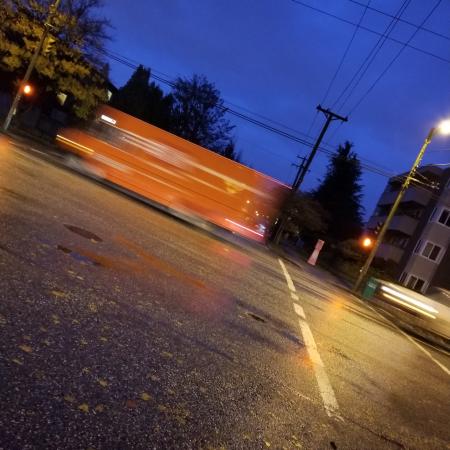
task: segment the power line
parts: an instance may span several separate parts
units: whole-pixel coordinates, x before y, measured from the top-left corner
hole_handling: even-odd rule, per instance
[[[399,21],[426,32],[430,33],[447,40],[450,40],[450,37],[441,33],[435,31],[428,28],[426,28],[420,25],[417,25],[407,20],[403,19],[399,19]],[[350,2],[358,5],[365,8],[367,11],[367,9],[378,13],[388,17],[393,18],[394,16],[381,10],[377,9],[373,7],[369,6],[370,2],[367,5],[358,1],[354,0],[347,0]]]
[[[345,23],[349,24],[353,26],[357,26],[357,23],[351,21],[331,13],[307,4],[299,0],[291,0],[292,2],[308,8],[315,11],[328,16]],[[435,58],[446,63],[450,63],[450,59],[445,58],[441,56],[431,52],[408,44],[408,47],[422,53]],[[382,36],[382,33],[361,25],[360,28],[366,31],[377,35]],[[388,39],[399,44],[403,45],[406,43],[392,37],[389,37]]]
[[[244,120],[268,131],[286,138],[292,141],[306,146],[307,147],[312,148],[314,144],[291,133],[284,131],[253,118],[227,107],[223,107],[224,111],[240,119]],[[97,50],[102,54],[115,61],[125,65],[130,68],[136,69],[141,64],[137,62],[133,62],[127,58],[122,56],[117,53],[106,50]],[[392,177],[395,174],[385,171],[384,169],[361,162],[361,166],[363,169],[388,178]],[[160,82],[172,87],[175,86],[173,82],[154,74],[155,70],[152,70],[152,77]],[[337,155],[336,151],[332,151],[322,146],[317,149],[318,151],[326,155],[330,156]],[[289,129],[289,127],[283,125],[284,128]],[[329,143],[324,145],[332,147]],[[300,133],[297,130],[296,133]]]
[[[407,42],[403,45],[381,73],[367,90],[360,99],[353,107],[348,114],[352,114],[354,111],[370,93],[376,85],[387,72],[398,58],[405,49],[407,45],[416,35],[419,31],[420,28],[417,28],[410,37]],[[426,22],[431,16],[443,0],[438,0],[427,15],[422,21],[421,25],[425,24]]]
[[[370,4],[371,0],[369,1],[361,16],[359,21],[353,32],[353,33],[348,43],[339,63],[336,70],[329,83],[325,93],[320,104],[324,104],[335,81],[338,75],[353,42],[367,11],[367,8]],[[310,134],[313,128],[318,116],[319,111],[316,110],[312,121],[308,131],[308,135]],[[340,121],[340,125],[344,124]]]
[[[370,4],[371,0],[370,0],[363,12],[358,23],[355,28],[350,40],[348,43],[336,70],[329,84],[323,99],[321,103],[325,103],[326,100],[334,82],[340,70],[349,51],[356,35],[364,18],[367,11],[367,8]]]
[[[378,54],[381,50],[390,34],[394,29],[398,22],[398,20],[409,5],[412,0],[404,0],[397,12],[395,18],[390,21],[382,35],[375,44],[370,51],[349,82],[344,88],[333,104],[333,107],[338,104],[347,91],[350,89],[349,93],[340,105],[339,109],[342,109],[345,104],[353,94],[359,84]]]

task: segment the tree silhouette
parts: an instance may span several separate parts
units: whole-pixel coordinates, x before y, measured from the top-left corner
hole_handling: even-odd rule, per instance
[[[332,156],[324,179],[318,188],[313,192],[313,196],[322,206],[328,215],[328,239],[333,242],[337,242],[359,237],[362,231],[362,213],[363,209],[361,205],[362,191],[362,187],[360,183],[361,173],[361,164],[356,154],[352,152],[353,144],[347,141],[338,147],[337,153]]]
[[[195,75],[190,79],[177,78],[172,93],[174,101],[173,110],[173,132],[178,135],[190,141],[219,153],[228,152],[232,143],[232,138],[230,134],[234,127],[224,118],[225,108],[219,92],[212,83],[208,82],[204,76],[199,75]]]

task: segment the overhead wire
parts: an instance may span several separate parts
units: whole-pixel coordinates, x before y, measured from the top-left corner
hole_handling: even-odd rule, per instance
[[[300,0],[291,0],[292,2],[300,5],[335,19],[353,26],[357,26],[357,23],[351,21],[338,16],[334,14],[307,4]],[[450,59],[441,56],[426,50],[407,44],[408,47],[414,50],[435,58],[446,63],[450,63]],[[360,28],[361,29],[376,35],[382,36],[382,33],[361,25]],[[405,42],[404,42],[390,36],[388,39],[404,46]]]
[[[239,119],[243,120],[268,131],[310,148],[314,147],[314,143],[300,137],[299,136],[280,129],[241,113],[231,108],[224,106],[223,109],[226,113],[230,114]],[[109,50],[99,50],[101,53],[109,58],[130,68],[135,69],[140,65],[144,65]],[[365,170],[381,176],[390,178],[395,174],[392,172],[388,172],[383,168],[368,164],[361,161],[361,167]],[[152,69],[152,78],[166,85],[173,87],[175,83],[160,76],[155,74],[155,72],[160,72]],[[337,155],[336,151],[321,146],[317,149],[321,153],[330,156]],[[323,144],[329,147],[333,147],[329,144]],[[284,128],[289,129],[289,127],[283,125]],[[295,131],[297,133],[301,132]],[[364,158],[359,159],[364,160]]]
[[[404,0],[397,12],[395,17],[389,22],[381,36],[380,36],[350,80],[341,92],[331,107],[334,108],[340,103],[338,110],[341,110],[349,99],[353,94],[376,57],[386,42],[388,37],[394,29],[398,22],[398,20],[410,4],[411,0]],[[348,91],[347,97],[341,101],[341,100]]]
[[[405,49],[408,43],[412,41],[412,40],[417,34],[420,30],[419,26],[412,34],[408,40],[398,51],[385,68],[370,86],[365,92],[360,99],[351,109],[349,115],[353,113],[370,93],[392,66]],[[437,0],[437,1],[430,11],[423,20],[421,25],[425,24],[427,20],[428,20],[438,7],[441,4],[442,0]]]
[[[441,33],[425,27],[413,23],[407,20],[400,18],[398,22],[404,23],[411,26],[439,37],[450,41],[450,36],[445,35]],[[386,12],[373,7],[369,6],[369,4],[365,4],[356,0],[347,0],[350,2],[365,8],[367,10],[373,11],[385,16],[392,18],[395,16]]]
[[[367,7],[371,4],[371,0],[369,1],[361,16],[359,21],[355,28],[342,56],[338,65],[329,83],[325,93],[320,104],[324,104],[327,99],[333,85],[339,73],[342,66],[355,38],[358,31],[367,11]],[[316,112],[307,133],[309,136],[313,128],[317,119],[319,111],[316,110]]]

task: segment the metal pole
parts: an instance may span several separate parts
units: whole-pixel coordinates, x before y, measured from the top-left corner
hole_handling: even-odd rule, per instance
[[[57,9],[59,5],[61,0],[56,0],[54,4],[50,8],[49,14],[46,23],[44,24],[44,28],[43,32],[36,49],[29,64],[26,72],[20,84],[7,115],[3,124],[3,131],[6,132],[10,125],[12,119],[16,113],[18,106],[22,96],[23,90],[25,86],[28,82],[35,65],[43,46],[45,40],[49,32],[50,26],[51,28],[50,22]]]
[[[353,288],[353,292],[357,293],[363,280],[367,273],[375,256],[377,251],[390,224],[402,199],[404,194],[408,187],[423,157],[425,151],[434,136],[435,128],[432,128],[429,133],[422,146],[410,171],[403,182],[399,192],[381,229],[377,239],[363,266],[360,271],[358,278]]]

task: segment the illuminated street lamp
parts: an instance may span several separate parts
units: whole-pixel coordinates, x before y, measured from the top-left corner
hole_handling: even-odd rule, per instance
[[[432,128],[426,138],[422,146],[410,171],[406,177],[402,185],[395,201],[386,219],[370,252],[365,263],[361,269],[357,280],[353,288],[353,292],[357,293],[363,280],[367,273],[392,219],[410,183],[414,176],[426,150],[432,139],[437,133],[446,135],[450,135],[450,119],[441,122],[436,128]]]
[[[369,237],[365,237],[362,241],[362,247],[366,249],[370,248],[373,244],[373,240]]]
[[[23,93],[26,95],[31,95],[33,91],[33,89],[31,85],[29,84],[25,84],[27,85],[24,85],[23,89]]]

